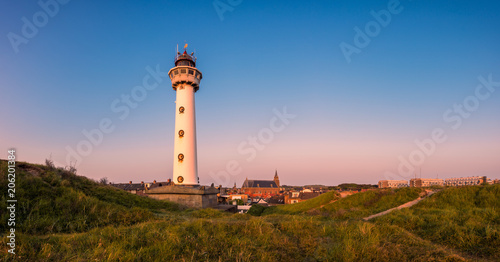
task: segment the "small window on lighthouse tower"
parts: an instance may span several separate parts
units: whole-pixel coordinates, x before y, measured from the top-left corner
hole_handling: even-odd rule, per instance
[[[181,139],[184,135],[184,130],[179,130],[178,134],[180,138],[181,136]]]
[[[184,157],[185,156],[181,153],[182,154],[178,154],[178,159],[179,161],[183,161]]]
[[[194,71],[192,70],[188,70],[188,74],[193,75],[194,75]]]
[[[179,113],[182,114],[184,113],[185,109],[182,105],[180,108],[179,106]]]

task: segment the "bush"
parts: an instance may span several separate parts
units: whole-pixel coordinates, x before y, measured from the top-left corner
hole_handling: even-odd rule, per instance
[[[249,210],[248,210],[247,214],[249,214],[253,216],[261,216],[264,211],[265,211],[267,207],[257,204],[254,205],[253,204]]]

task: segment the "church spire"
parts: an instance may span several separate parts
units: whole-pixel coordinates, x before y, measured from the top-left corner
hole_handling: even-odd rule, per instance
[[[277,168],[275,171],[275,175],[273,180],[276,184],[278,188],[280,187],[280,183],[277,171]]]

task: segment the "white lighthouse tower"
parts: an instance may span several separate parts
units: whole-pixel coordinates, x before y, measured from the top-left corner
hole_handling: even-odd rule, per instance
[[[172,201],[191,208],[201,208],[214,207],[218,205],[218,198],[217,196],[220,192],[220,187],[216,188],[213,184],[210,186],[203,186],[199,185],[197,162],[196,126],[195,113],[195,92],[198,91],[200,82],[202,78],[202,74],[196,67],[196,60],[194,53],[188,54],[186,50],[187,43],[182,54],[177,52],[175,59],[175,67],[171,69],[168,73],[171,80],[173,89],[176,91],[174,157],[173,166],[173,183],[168,183],[166,187],[161,185],[148,187],[145,192],[147,196],[155,199]]]
[[[186,43],[183,53],[177,52],[175,59],[175,67],[171,69],[168,73],[172,83],[172,87],[176,92],[175,128],[174,156],[173,167],[173,182],[180,185],[199,185],[197,161],[196,123],[195,114],[195,92],[199,90],[199,85],[202,78],[202,74],[196,67],[196,58],[193,53],[189,54],[186,52],[187,44]]]

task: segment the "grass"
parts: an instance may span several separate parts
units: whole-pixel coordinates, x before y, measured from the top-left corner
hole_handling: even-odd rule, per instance
[[[321,210],[332,218],[344,220],[345,219],[358,219],[396,207],[410,201],[417,199],[423,190],[420,188],[402,188],[398,189],[390,189],[372,190],[351,195],[337,201],[324,206]]]
[[[172,203],[137,196],[106,186],[57,168],[21,163],[18,167],[16,182],[18,204],[16,232],[16,255],[7,254],[6,223],[1,223],[0,260],[35,261],[227,261],[458,261],[484,259],[498,260],[499,187],[487,186],[460,188],[447,188],[411,208],[398,211],[376,219],[372,222],[364,222],[361,217],[397,206],[418,197],[421,189],[378,190],[363,192],[342,199],[333,191],[302,203],[271,208],[261,208],[259,216],[226,213],[212,209],[186,210]],[[6,181],[5,161],[0,161],[1,184],[5,189]],[[5,210],[6,196],[2,195],[0,210]],[[3,211],[0,215],[4,222],[7,215]]]
[[[448,188],[432,196],[409,209],[404,209],[376,219],[377,224],[387,224],[396,225],[425,239],[459,251],[474,256],[500,261],[500,185],[485,185],[483,186],[473,186],[454,188]]]
[[[398,228],[387,226],[376,226],[370,223],[358,221],[354,223],[342,222],[327,222],[311,217],[283,215],[288,219],[279,219],[280,215],[274,215],[263,218],[235,215],[231,215],[214,219],[202,218],[194,218],[187,221],[158,221],[141,223],[132,226],[108,227],[92,230],[86,233],[39,236],[19,235],[19,256],[33,260],[98,260],[121,261],[385,261],[389,258],[394,261],[421,261],[436,260],[459,261],[459,257],[434,245],[420,241]]]
[[[301,213],[315,209],[319,208],[322,206],[337,200],[341,196],[335,191],[330,191],[312,199],[302,202],[296,203],[296,204],[276,206],[268,208],[262,211],[261,214],[265,215],[272,214],[294,214]]]
[[[266,207],[253,206],[249,212],[250,214],[255,215],[286,214],[293,214],[306,213],[310,215],[319,215],[340,220],[351,219],[359,219],[366,216],[387,210],[418,198],[423,191],[421,188],[403,188],[399,189],[394,189],[372,190],[351,195],[341,199],[337,192],[331,191],[309,200],[295,204],[278,206]]]
[[[52,167],[22,163],[17,163],[16,178],[16,196],[18,200],[16,208],[17,229],[28,234],[39,234],[85,232],[93,228],[111,225],[130,225],[140,222],[147,221],[154,217],[154,213],[164,210],[174,210],[179,208],[176,204],[133,195],[106,185],[102,185],[84,177],[75,175],[65,170]],[[7,188],[7,161],[0,161],[0,188]],[[1,194],[0,210],[6,210],[7,204],[7,193],[5,189]],[[3,211],[0,215],[1,221],[7,221],[8,213]],[[0,223],[0,232],[5,232],[7,228],[7,223]]]

